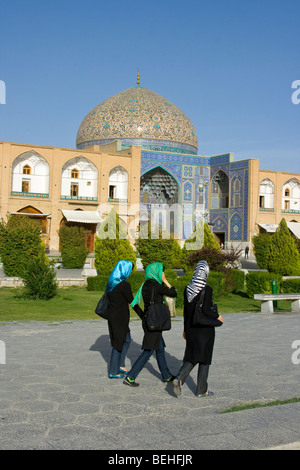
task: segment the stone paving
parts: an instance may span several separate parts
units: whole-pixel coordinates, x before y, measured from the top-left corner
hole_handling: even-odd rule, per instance
[[[137,379],[141,386],[134,389],[123,384],[121,380],[107,379],[107,365],[110,355],[110,346],[106,321],[96,318],[90,321],[58,322],[0,322],[0,344],[5,346],[5,363],[0,363],[0,450],[7,450],[80,450],[84,449],[121,450],[183,451],[225,449],[247,450],[277,448],[300,449],[300,403],[252,409],[226,414],[220,412],[234,405],[250,402],[266,402],[277,399],[283,400],[300,396],[300,364],[292,363],[292,355],[300,357],[292,347],[293,342],[300,339],[300,314],[268,314],[225,314],[225,325],[217,329],[214,355],[209,377],[209,387],[216,395],[211,398],[196,398],[195,393],[196,369],[189,378],[179,399],[174,394],[172,385],[161,382],[155,357],[152,357]],[[180,367],[185,343],[182,337],[182,319],[178,317],[172,321],[172,330],[164,334],[168,361],[171,371],[176,374]],[[139,320],[130,323],[132,338],[127,364],[128,368],[140,353],[142,334],[141,324]]]

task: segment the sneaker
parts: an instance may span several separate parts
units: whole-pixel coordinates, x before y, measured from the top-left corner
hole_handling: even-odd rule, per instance
[[[173,376],[172,374],[172,376],[162,382],[168,383],[173,382],[175,380],[176,376]]]
[[[205,392],[207,393],[202,394],[198,394],[197,397],[210,397],[214,395],[214,393],[210,391]]]
[[[108,377],[111,379],[115,378],[118,379],[122,379],[126,376],[123,374],[116,375],[114,374],[108,374]]]
[[[132,379],[131,379],[127,376],[123,382],[125,384],[129,385],[131,387],[136,387],[140,385],[134,381],[136,380]]]
[[[176,377],[173,381],[174,393],[178,396],[176,397],[180,397],[181,395],[181,387],[180,380],[177,378]]]

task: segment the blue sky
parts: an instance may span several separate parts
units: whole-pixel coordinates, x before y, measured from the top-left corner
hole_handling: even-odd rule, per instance
[[[77,131],[83,118],[96,105],[109,96],[136,85],[137,67],[140,71],[141,85],[158,93],[181,108],[194,124],[199,139],[199,154],[214,155],[233,152],[235,160],[259,157],[261,169],[300,172],[300,106],[292,103],[292,83],[300,78],[300,0],[253,0],[248,2],[240,0],[192,0],[112,1],[92,0],[79,1],[59,0],[2,0],[0,10],[0,79],[6,83],[6,104],[0,104],[0,140],[24,143],[75,148]]]

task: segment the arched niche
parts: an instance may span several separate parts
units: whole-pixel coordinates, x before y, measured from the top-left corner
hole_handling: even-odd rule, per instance
[[[88,199],[97,200],[98,172],[96,166],[89,160],[82,156],[69,159],[62,167],[61,194],[61,199]]]
[[[110,170],[109,176],[109,180],[108,197],[109,201],[120,201],[127,202],[128,198],[128,172],[121,166],[117,166]]]
[[[224,171],[218,170],[214,175],[212,179],[211,186],[211,208],[214,209],[229,208],[229,181],[228,177]]]
[[[32,194],[48,196],[49,192],[49,164],[43,156],[34,151],[28,151],[15,158],[12,165],[12,178],[11,187],[12,195]]]

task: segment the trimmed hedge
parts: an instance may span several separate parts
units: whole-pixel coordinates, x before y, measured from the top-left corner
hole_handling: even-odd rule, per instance
[[[267,272],[255,271],[257,272],[251,272],[246,275],[246,281],[247,293],[250,298],[254,298],[254,294],[267,294],[272,293],[272,280],[275,279],[277,280],[277,292],[279,293],[281,289],[282,281],[282,277],[280,274],[276,274]]]
[[[240,290],[244,287],[244,280],[245,276],[243,271],[234,270],[230,270],[231,281],[229,289],[226,283],[226,274],[222,272],[210,272],[206,283],[211,286],[213,290],[213,295],[214,299],[218,299],[220,296],[232,291],[236,292]],[[176,272],[168,268],[165,272],[166,277],[172,286],[174,286],[177,292],[176,307],[179,308],[183,308],[184,304],[184,290],[186,286],[192,279],[192,273],[186,274],[178,278]],[[107,274],[103,274],[87,278],[87,289],[90,291],[104,291],[109,277]],[[134,296],[145,280],[145,276],[144,272],[132,272],[127,281],[131,284],[133,294]]]
[[[87,289],[90,291],[104,291],[109,278],[109,274],[102,274],[97,276],[89,277],[87,279]],[[132,272],[128,279],[128,281],[131,285],[133,294],[135,294],[145,279],[145,274],[142,272],[138,272],[134,271],[136,272]]]
[[[85,237],[84,235],[86,231],[81,227],[75,226],[71,226],[63,225],[58,231],[60,240],[61,250],[61,255],[62,261],[64,268],[69,269],[82,269],[85,263],[86,258],[90,251],[85,245]]]
[[[285,293],[300,293],[300,279],[287,279],[282,281],[282,292]]]
[[[230,282],[230,291],[234,293],[236,293],[240,291],[243,291],[245,284],[245,275],[244,271],[239,270],[235,269],[231,269],[227,271],[227,274],[226,279],[227,277],[229,284]]]

